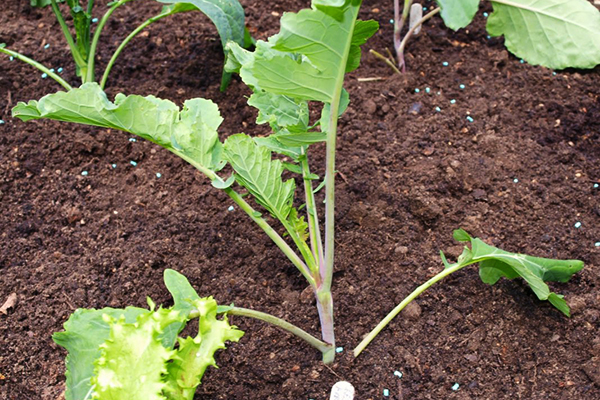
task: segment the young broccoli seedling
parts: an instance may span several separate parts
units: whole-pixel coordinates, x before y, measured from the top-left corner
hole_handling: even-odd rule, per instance
[[[51,7],[71,52],[76,68],[76,73],[81,79],[82,84],[96,81],[95,72],[95,61],[100,37],[104,27],[116,9],[135,0],[119,0],[108,3],[109,8],[100,20],[91,18],[94,8],[94,0],[87,0],[87,5],[82,4],[82,0],[65,0],[71,15],[75,32],[75,38],[71,33],[58,4],[62,0],[31,0],[31,5],[35,7]],[[106,85],[110,72],[118,57],[131,40],[150,24],[177,13],[198,10],[207,15],[215,25],[220,35],[223,46],[229,41],[233,41],[243,46],[249,45],[251,40],[244,26],[244,11],[238,0],[155,0],[166,4],[159,14],[148,19],[131,32],[120,44],[109,61],[99,82],[102,89]],[[53,79],[66,89],[70,90],[72,86],[63,79],[51,69],[34,60],[8,48],[0,42],[0,51],[14,58],[24,62],[38,69]],[[230,79],[230,74],[224,71],[222,79],[221,89],[225,89]],[[99,22],[92,37],[92,28],[93,22]]]
[[[379,333],[411,302],[431,286],[453,273],[469,265],[478,263],[480,279],[485,283],[493,285],[502,277],[509,279],[520,277],[526,281],[540,300],[547,300],[565,315],[570,317],[570,310],[562,295],[551,292],[546,282],[567,282],[573,275],[584,267],[583,262],[578,260],[558,260],[534,257],[527,255],[508,252],[489,245],[477,238],[473,238],[465,231],[461,229],[454,231],[454,239],[460,242],[467,242],[472,245],[470,249],[466,246],[455,264],[449,264],[443,252],[439,251],[445,269],[417,288],[390,312],[363,340],[354,350],[354,355],[358,356]]]

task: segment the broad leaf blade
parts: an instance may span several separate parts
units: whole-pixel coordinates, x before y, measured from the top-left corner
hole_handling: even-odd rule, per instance
[[[292,207],[295,184],[292,179],[286,181],[282,181],[283,164],[278,160],[272,160],[271,151],[267,148],[259,145],[247,135],[241,134],[229,136],[224,145],[224,156],[234,169],[236,181],[247,189],[255,198],[257,202],[267,209],[270,213],[281,221],[286,221]]]
[[[176,352],[163,347],[160,337],[166,327],[175,322],[182,322],[185,317],[181,316],[176,310],[160,309],[138,316],[136,323],[129,323],[123,318],[116,319],[106,315],[105,320],[110,326],[110,336],[101,346],[102,356],[95,362],[96,368],[91,382],[94,387],[94,398],[102,400],[124,399],[131,400],[164,400],[162,392],[166,385],[162,376],[167,373],[167,364]]]
[[[488,18],[487,29],[490,35],[495,36],[505,35],[505,44],[509,51],[535,65],[542,65],[550,68],[561,69],[570,67],[579,68],[592,68],[600,63],[600,12],[586,0],[492,0],[494,11]]]
[[[352,50],[354,43],[359,43],[366,39],[368,34],[373,32],[373,23],[362,25],[355,38],[354,32],[360,1],[321,1],[312,4],[319,7],[301,10],[297,13],[286,13],[281,19],[281,32],[270,38],[268,42],[257,41],[255,53],[245,52],[236,45],[229,44],[233,61],[227,67],[235,72],[239,71],[244,82],[256,90],[261,89],[272,93],[286,95],[299,99],[320,101],[330,103],[338,91],[348,65],[353,69],[356,63],[357,52]]]
[[[120,94],[116,96],[114,103],[109,101],[106,95],[96,83],[86,83],[79,88],[48,95],[37,101],[31,101],[27,104],[20,102],[13,110],[13,116],[26,121],[33,119],[48,119],[92,125],[125,131],[139,136],[162,146],[209,170],[216,171],[224,167],[220,157],[221,145],[218,139],[217,129],[222,120],[216,105],[209,100],[201,99],[186,100],[182,112],[173,102],[150,96],[144,97],[135,95],[127,96]]]
[[[441,9],[440,13],[446,26],[456,31],[457,30],[465,27],[471,23],[479,7],[479,0],[436,0]]]
[[[309,118],[309,111],[307,102],[302,100],[296,100],[287,96],[270,93],[263,91],[256,91],[248,100],[248,104],[258,109],[259,111],[256,122],[258,124],[270,123],[269,124],[275,133],[285,129],[291,132],[306,132],[308,128]]]
[[[213,22],[219,34],[223,47],[230,41],[236,42],[243,47],[244,41],[245,17],[243,8],[238,0],[156,0],[162,3],[175,5],[177,11],[189,11],[191,7],[195,8],[202,12]]]
[[[569,309],[561,295],[551,292],[548,286],[545,282],[552,281],[566,282],[577,272],[583,268],[583,262],[578,260],[558,260],[528,256],[523,254],[511,253],[486,244],[478,238],[471,238],[465,231],[457,230],[454,235],[460,239],[470,238],[472,248],[468,260],[458,260],[466,265],[479,262],[480,268],[480,276],[483,282],[493,285],[502,277],[510,279],[521,277],[527,282],[540,300],[548,300],[565,315],[569,316]]]
[[[217,320],[217,304],[213,297],[194,300],[193,307],[200,312],[198,335],[194,338],[179,339],[179,347],[173,361],[168,365],[167,386],[165,392],[169,400],[192,400],[197,386],[201,383],[201,379],[207,367],[212,366],[216,367],[214,356],[217,350],[225,348],[225,341],[237,342],[245,333],[228,324],[227,317],[221,320]]]
[[[66,360],[67,376],[65,400],[80,400],[85,398],[91,388],[90,381],[94,373],[94,363],[101,355],[100,345],[109,337],[110,327],[103,319],[104,314],[116,319],[124,317],[126,322],[133,323],[139,315],[149,312],[145,309],[129,307],[124,310],[108,308],[97,310],[77,309],[64,324],[65,331],[55,333],[52,338],[59,345],[65,348],[68,352]]]

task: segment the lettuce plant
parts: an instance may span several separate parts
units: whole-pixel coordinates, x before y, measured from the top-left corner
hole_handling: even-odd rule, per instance
[[[583,262],[578,260],[557,260],[507,252],[487,244],[477,238],[472,238],[465,230],[459,229],[454,231],[453,237],[456,241],[471,243],[471,248],[466,246],[455,264],[449,264],[443,252],[439,251],[445,269],[417,288],[399,304],[370,332],[354,350],[354,355],[358,356],[379,333],[411,302],[431,286],[453,273],[458,271],[467,266],[478,263],[480,279],[486,284],[493,285],[501,278],[513,279],[519,277],[525,280],[539,299],[548,301],[566,316],[570,316],[570,310],[562,295],[551,292],[546,282],[567,282],[572,276],[584,267]]]
[[[83,4],[81,0],[31,0],[31,5],[37,7],[44,7],[51,6],[71,52],[76,68],[77,75],[81,78],[82,83],[95,82],[95,59],[100,36],[104,27],[116,9],[135,0],[121,0],[113,1],[108,4],[109,8],[99,21],[92,38],[92,15],[94,8],[94,0],[87,0],[87,5]],[[244,26],[244,11],[238,0],[155,0],[161,3],[167,4],[158,15],[151,17],[131,32],[118,47],[109,61],[99,82],[101,87],[105,87],[110,72],[116,60],[129,42],[146,27],[154,22],[177,13],[198,10],[207,15],[215,25],[220,35],[223,46],[229,41],[233,41],[241,45],[249,44],[250,39]],[[0,43],[0,51],[10,56],[34,66],[53,79],[66,89],[70,90],[71,86],[55,72],[38,62],[15,51],[7,49],[5,45]],[[74,38],[57,3],[66,1],[72,20],[75,33]],[[223,90],[229,82],[230,74],[224,72],[221,87]]]
[[[507,49],[518,57],[530,63],[555,69],[576,68],[593,68],[600,63],[600,13],[588,0],[490,0],[494,9],[487,22],[487,30],[490,36],[504,36]],[[411,21],[411,27],[401,40],[401,33],[413,1],[405,0],[402,14],[400,14],[400,0],[394,0],[395,17],[394,22],[394,44],[399,68],[405,70],[404,50],[408,40],[423,23],[439,12],[447,27],[456,30],[468,26],[472,21],[479,7],[480,0],[436,0],[438,6],[417,21]]]
[[[68,351],[66,362],[67,371],[66,400],[110,399],[137,400],[192,400],[206,368],[217,365],[213,355],[220,349],[224,349],[227,341],[237,342],[244,333],[229,324],[226,316],[220,320],[216,314],[224,314],[230,307],[219,307],[212,297],[200,298],[184,276],[172,270],[165,270],[164,277],[165,283],[174,299],[174,306],[167,308],[158,307],[148,298],[149,309],[130,307],[123,309],[104,308],[99,310],[93,309],[77,309],[64,324],[64,331],[53,334],[53,340]],[[178,337],[186,325],[196,319],[198,320],[197,334],[193,337]]]
[[[253,52],[245,50],[238,43],[230,41],[226,46],[229,53],[226,68],[229,72],[237,72],[254,93],[247,102],[259,110],[257,123],[269,123],[274,133],[267,138],[253,138],[245,134],[231,135],[223,144],[219,140],[217,130],[222,121],[217,106],[208,99],[193,99],[185,102],[182,110],[172,102],[152,97],[118,95],[112,103],[97,83],[87,82],[79,88],[46,96],[38,101],[18,104],[13,110],[13,115],[23,120],[46,119],[80,123],[126,131],[156,143],[182,158],[203,173],[215,188],[223,190],[273,241],[305,278],[314,292],[321,324],[322,341],[279,319],[254,311],[244,311],[245,315],[271,322],[297,335],[322,352],[324,362],[332,363],[335,355],[333,304],[331,293],[334,256],[335,156],[338,118],[349,103],[348,93],[343,89],[345,74],[359,67],[361,52],[360,47],[378,28],[377,22],[357,20],[361,0],[312,0],[312,8],[284,14],[281,20],[281,31],[266,41],[258,41]],[[325,141],[326,151],[325,177],[316,189],[314,182],[320,180],[309,168],[309,146]],[[284,170],[297,174],[304,188],[304,206],[294,207],[296,181],[282,178]],[[325,189],[325,220],[323,241],[315,193],[323,185]],[[320,105],[321,117],[316,121],[310,122],[309,102]],[[278,221],[288,240],[271,226],[270,220]],[[228,177],[219,173],[228,162],[234,174]],[[250,195],[261,209],[257,210],[246,200],[243,191]],[[290,161],[284,162],[273,157],[274,152],[286,156]]]

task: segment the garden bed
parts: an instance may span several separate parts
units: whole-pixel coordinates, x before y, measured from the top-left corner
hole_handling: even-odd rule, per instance
[[[381,399],[386,388],[390,399],[600,399],[600,276],[600,187],[600,123],[600,71],[553,71],[521,62],[505,50],[501,39],[487,38],[482,7],[473,25],[454,34],[436,16],[407,47],[407,74],[397,75],[365,50],[392,47],[391,1],[364,1],[361,18],[378,20],[382,28],[364,47],[362,66],[346,80],[352,103],[340,121],[337,171],[337,249],[333,291],[338,345],[344,348],[330,367],[322,364],[319,353],[294,337],[261,322],[232,317],[246,335],[216,357],[221,368],[208,370],[196,399],[327,399],[332,384],[346,379],[356,387],[358,399]],[[0,258],[0,306],[14,292],[18,303],[0,316],[0,398],[56,400],[64,390],[64,351],[50,340],[76,308],[145,306],[147,295],[160,304],[170,298],[162,282],[163,269],[172,268],[186,275],[201,296],[213,295],[218,302],[270,312],[318,335],[318,316],[304,279],[264,234],[256,234],[250,219],[190,165],[153,144],[115,131],[47,121],[24,123],[9,116],[12,106],[61,89],[57,84],[26,65],[1,56],[0,65],[0,155],[1,245]],[[265,127],[255,125],[256,111],[245,104],[250,91],[235,77],[226,93],[219,92],[223,56],[219,39],[208,19],[199,13],[187,13],[155,24],[133,42],[114,68],[107,93],[153,94],[181,104],[186,98],[203,97],[216,101],[225,119],[221,137],[234,133],[267,134]],[[409,292],[441,269],[439,249],[454,259],[463,247],[452,240],[452,230],[459,227],[505,250],[546,257],[583,260],[587,266],[568,283],[550,285],[565,296],[573,311],[570,320],[546,302],[540,302],[523,281],[503,281],[493,287],[481,283],[475,267],[464,269],[428,291],[403,313],[355,360],[350,350]],[[0,18],[0,41],[54,68],[64,67],[63,76],[77,82],[68,51],[50,10],[31,9],[26,1],[6,0]],[[280,14],[309,6],[309,1],[242,1],[251,33],[260,40],[276,33]],[[150,1],[119,9],[105,31],[99,65],[104,65],[115,45],[132,29],[161,8]],[[312,164],[323,164],[324,148],[317,145]]]

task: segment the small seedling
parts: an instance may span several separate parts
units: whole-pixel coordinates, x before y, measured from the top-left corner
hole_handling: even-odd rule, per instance
[[[527,255],[508,252],[489,245],[477,238],[473,238],[465,231],[461,229],[454,231],[454,239],[460,242],[467,242],[471,244],[471,248],[466,246],[455,264],[449,264],[443,252],[439,252],[445,269],[417,288],[387,315],[363,340],[354,350],[354,355],[358,356],[379,333],[411,302],[431,286],[453,273],[469,265],[478,263],[480,279],[485,283],[493,285],[502,277],[513,279],[519,277],[526,281],[539,299],[548,301],[565,315],[570,317],[570,310],[562,295],[551,292],[546,282],[567,282],[573,275],[584,267],[583,262],[578,260],[558,260],[534,257]]]
[[[81,0],[65,0],[72,18],[75,32],[75,38],[71,33],[58,4],[62,0],[31,0],[31,5],[35,7],[44,7],[51,6],[68,45],[74,61],[77,75],[81,78],[81,83],[95,82],[95,60],[100,37],[103,29],[116,9],[134,0],[119,0],[108,3],[109,8],[99,21],[92,38],[92,21],[97,21],[92,15],[94,8],[94,0],[88,0],[85,9]],[[230,41],[246,46],[251,43],[251,39],[244,27],[244,11],[238,0],[155,0],[166,5],[159,14],[148,19],[131,32],[118,47],[109,61],[99,82],[101,87],[105,87],[110,72],[118,57],[130,41],[144,29],[152,23],[177,13],[199,10],[208,16],[215,25],[220,35],[223,46]],[[68,91],[72,87],[52,69],[15,51],[6,48],[5,44],[0,44],[0,52],[7,54],[13,59],[18,59],[42,71],[45,77],[51,77]],[[230,74],[224,72],[221,88],[225,89],[230,79]]]

